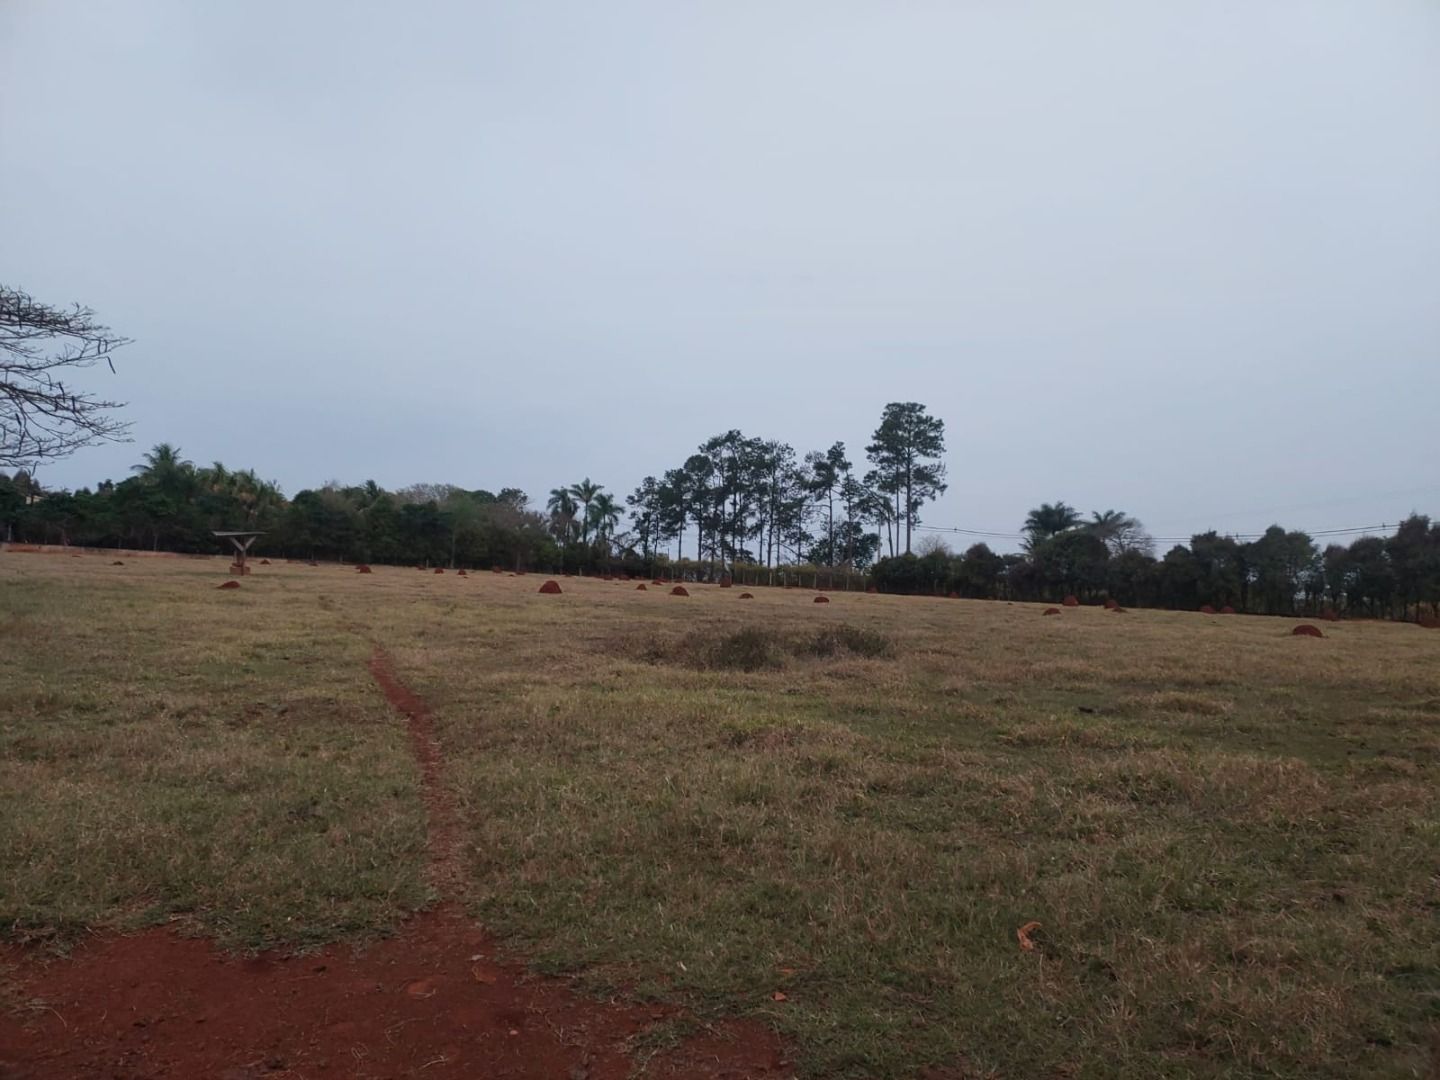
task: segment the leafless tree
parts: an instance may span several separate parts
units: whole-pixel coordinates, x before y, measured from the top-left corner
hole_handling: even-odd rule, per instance
[[[77,305],[64,310],[39,303],[22,290],[0,285],[0,467],[32,468],[39,463],[64,457],[80,448],[105,441],[128,441],[129,424],[116,419],[113,412],[124,404],[71,388],[67,381],[73,373],[104,361],[114,373],[111,352],[130,342],[96,321],[93,310]]]

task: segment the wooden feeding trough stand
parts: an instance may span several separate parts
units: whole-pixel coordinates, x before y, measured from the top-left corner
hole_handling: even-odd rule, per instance
[[[246,560],[249,548],[253,543],[264,532],[256,531],[212,531],[212,535],[219,539],[229,539],[235,550],[235,560],[230,567],[230,574],[237,576],[243,576],[251,572]]]

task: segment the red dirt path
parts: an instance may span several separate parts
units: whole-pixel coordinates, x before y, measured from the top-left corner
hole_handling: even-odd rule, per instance
[[[521,966],[497,961],[491,940],[452,901],[404,922],[393,938],[360,949],[338,944],[304,957],[271,952],[247,958],[159,929],[127,937],[95,938],[79,947],[71,960],[51,961],[37,951],[0,947],[0,962],[15,965],[8,999],[21,1007],[0,1010],[0,1080],[231,1080],[348,1078],[363,1080],[507,1078],[621,1080],[638,1070],[630,1040],[678,1013],[674,1007],[600,1002],[577,995],[563,981],[530,976]],[[377,646],[368,668],[391,704],[407,718],[413,748],[420,765],[428,820],[432,884],[449,893],[459,881],[458,828],[452,801],[443,782],[443,760],[426,703],[397,678],[387,654]],[[718,1025],[649,1061],[644,1074],[661,1080],[775,1078],[793,1075],[778,1037],[758,1023]]]

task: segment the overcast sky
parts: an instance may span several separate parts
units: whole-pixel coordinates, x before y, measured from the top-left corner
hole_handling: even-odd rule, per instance
[[[947,423],[950,492],[924,514],[928,524],[1011,531],[1040,500],[1133,512],[1156,533],[1361,525],[1440,509],[1440,13],[1435,0],[1240,0],[1208,3],[830,0],[385,3],[0,0],[0,279],[49,302],[83,301],[134,342],[91,385],[128,401],[136,444],[85,451],[40,473],[55,487],[122,477],[147,446],[170,440],[197,462],[253,467],[291,492],[332,479],[545,490],[588,475],[623,495],[730,426],[813,450],[844,439],[857,461],[886,401],[921,400]]]

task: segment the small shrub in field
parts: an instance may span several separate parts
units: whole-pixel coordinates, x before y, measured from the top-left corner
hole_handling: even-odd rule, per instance
[[[828,657],[841,653],[847,653],[868,658],[881,658],[893,656],[894,651],[889,639],[879,632],[853,626],[845,625],[836,627],[828,627],[817,631],[796,650],[801,655]]]
[[[708,666],[729,670],[737,670],[750,672],[783,666],[784,656],[773,633],[759,628],[745,628],[722,637],[716,644]]]
[[[790,659],[829,659],[851,656],[870,658],[890,658],[894,656],[894,646],[884,634],[868,629],[844,625],[811,631],[783,632],[760,627],[751,627],[720,633],[698,631],[676,641],[654,643],[644,651],[645,658],[653,662],[668,662],[696,668],[750,672],[780,669]]]

